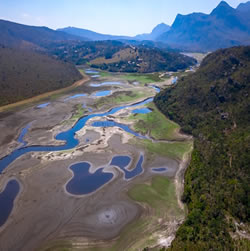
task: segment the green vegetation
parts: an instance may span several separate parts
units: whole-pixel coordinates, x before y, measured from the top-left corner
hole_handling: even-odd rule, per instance
[[[163,222],[167,221],[171,219],[173,220],[183,215],[183,211],[178,207],[174,182],[168,178],[159,176],[154,176],[150,184],[138,184],[132,187],[128,192],[129,197],[134,200],[140,203],[145,204],[151,208],[150,212],[150,216],[148,215],[137,220],[128,225],[122,232],[119,238],[113,247],[105,250],[141,250],[146,246],[150,245],[155,244],[157,240],[156,236],[151,234],[155,232],[165,228],[163,226],[159,226],[159,219],[163,220]],[[99,249],[104,250],[106,249]]]
[[[207,56],[203,61],[199,70],[195,73],[180,80],[174,88],[163,91],[155,97],[155,103],[163,113],[181,125],[184,132],[194,135],[195,140],[191,163],[187,170],[185,177],[185,185],[183,200],[187,204],[189,212],[186,221],[179,229],[175,240],[172,245],[171,250],[240,250],[250,244],[248,240],[240,241],[232,238],[230,234],[235,231],[234,221],[245,223],[245,230],[249,232],[250,200],[249,196],[250,192],[249,182],[250,174],[250,156],[249,152],[250,140],[249,108],[250,100],[250,47],[235,47],[230,49],[220,50]]]
[[[70,120],[76,121],[82,117],[83,117],[84,113],[87,112],[87,109],[83,108],[82,105],[83,104],[78,104],[77,106],[77,110],[75,111],[73,116],[72,116]]]
[[[128,74],[120,75],[121,78],[128,81],[134,82],[138,82],[142,84],[152,83],[155,82],[159,82],[163,80],[159,77],[159,74],[155,73],[153,74]]]
[[[133,72],[147,73],[165,71],[173,71],[182,70],[187,68],[192,65],[196,64],[196,60],[176,52],[172,52],[155,48],[150,48],[142,46],[136,47],[127,46],[126,48],[122,48],[117,52],[113,54],[111,52],[108,58],[97,58],[92,61],[92,67],[113,72],[128,72],[135,73]]]
[[[137,100],[140,99],[146,98],[147,93],[144,92],[140,90],[138,91],[124,91],[116,92],[110,96],[106,97],[103,97],[99,99],[98,100],[94,106],[97,108],[99,108],[105,105],[116,105],[121,104],[127,102],[132,102]],[[150,96],[150,93],[148,93],[148,96]]]
[[[108,72],[102,71],[100,71],[99,74],[101,77],[108,77],[112,76],[112,74]]]
[[[158,143],[153,142],[150,140],[142,140],[144,141],[139,140],[141,141],[136,141],[136,144],[143,146],[148,152],[150,154],[157,154],[161,156],[166,156],[175,159],[181,160],[186,152],[189,152],[192,146],[192,142],[191,141],[177,142],[168,143],[162,142],[156,142]]]
[[[157,176],[153,178],[152,183],[151,185],[143,184],[136,185],[130,190],[129,190],[128,194],[130,198],[141,203],[145,203],[156,210],[157,211],[156,215],[161,214],[162,214],[161,210],[168,210],[167,208],[171,209],[176,214],[181,211],[177,203],[175,187],[174,183],[167,178],[165,177]]]
[[[73,41],[71,42],[66,41],[62,42],[50,43],[48,47],[49,53],[55,56],[59,59],[71,62],[77,65],[87,64],[94,68],[112,72],[144,73],[148,73],[164,71],[174,71],[186,69],[190,66],[195,65],[197,61],[193,58],[188,57],[179,53],[171,51],[154,48],[145,47],[140,45],[134,47],[117,41]]]
[[[148,134],[155,139],[158,140],[162,139],[167,140],[173,140],[177,138],[176,132],[179,128],[179,126],[175,123],[166,118],[166,116],[161,113],[156,107],[153,103],[148,105],[148,106],[152,111],[151,113],[145,114],[135,114],[130,116],[129,119],[132,119],[137,121],[134,126],[133,126],[136,131],[141,133],[145,135],[146,134]]]
[[[6,105],[42,94],[48,92],[63,88],[71,85],[82,77],[81,75],[73,65],[56,60],[45,55],[38,54],[33,52],[4,48],[0,48],[0,70],[1,68],[0,87],[1,91],[0,96],[0,106]]]

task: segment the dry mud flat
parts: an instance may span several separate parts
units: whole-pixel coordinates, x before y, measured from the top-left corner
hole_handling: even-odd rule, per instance
[[[77,147],[68,151],[44,153],[28,153],[19,158],[8,166],[0,176],[0,192],[4,187],[7,181],[14,177],[21,183],[21,190],[15,201],[14,207],[6,223],[0,229],[0,251],[34,250],[40,247],[44,247],[56,240],[70,240],[76,238],[80,238],[83,246],[95,242],[99,243],[108,240],[112,240],[117,237],[125,226],[139,218],[145,210],[142,206],[128,198],[127,191],[136,184],[146,183],[155,175],[150,169],[154,167],[168,167],[168,171],[161,175],[174,178],[178,170],[179,164],[176,160],[157,156],[148,158],[143,148],[131,144],[129,140],[133,137],[119,128],[92,128],[89,122],[84,129],[80,130],[76,136],[80,141]],[[43,109],[38,109],[34,106],[10,114],[0,118],[0,139],[2,143],[0,147],[0,158],[5,156],[21,145],[16,140],[22,128],[31,122],[31,126],[25,138],[29,145],[59,145],[64,143],[53,139],[57,133],[70,129],[76,121],[71,120],[79,105],[92,106],[97,99],[89,96],[70,100],[70,102],[63,102],[69,95],[52,100],[49,106]],[[72,172],[68,169],[72,164],[85,161],[92,163],[91,172],[103,167],[114,174],[113,179],[95,192],[82,196],[72,196],[65,191],[65,186],[72,177]],[[131,169],[135,166],[142,152],[144,154],[143,173],[130,180],[125,180],[122,173],[119,169],[108,165],[114,155],[130,156],[132,160]],[[110,87],[114,92],[123,88]],[[86,91],[83,86],[81,93]],[[124,88],[134,88],[129,86]]]

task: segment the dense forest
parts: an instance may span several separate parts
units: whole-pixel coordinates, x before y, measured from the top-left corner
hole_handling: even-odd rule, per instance
[[[34,52],[24,50],[12,49],[0,47],[0,91],[0,106],[5,105],[38,95],[46,92],[51,91],[71,85],[74,82],[81,79],[81,75],[74,66],[68,63],[62,62],[44,55],[38,54]]]
[[[220,50],[207,56],[196,73],[181,79],[175,87],[163,91],[156,96],[154,101],[160,110],[167,116],[180,124],[184,133],[193,134],[195,139],[191,162],[186,172],[183,199],[188,208],[188,215],[186,221],[179,229],[171,248],[173,250],[248,250],[250,245],[249,236],[250,197],[249,191],[250,165],[250,125],[249,121],[250,103],[249,93],[250,89],[250,47],[236,47],[228,49]]]

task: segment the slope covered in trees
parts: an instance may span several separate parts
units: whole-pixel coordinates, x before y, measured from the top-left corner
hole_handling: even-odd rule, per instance
[[[0,45],[13,48],[31,49],[40,50],[44,50],[44,47],[47,47],[49,43],[57,41],[61,41],[84,40],[88,40],[81,37],[74,36],[63,32],[50,29],[46,27],[42,27],[30,26],[3,20],[0,20],[0,34],[1,32],[0,41]]]
[[[71,85],[75,81],[80,79],[81,75],[73,65],[56,60],[44,55],[39,54],[32,52],[6,48],[0,48],[0,106],[9,104],[47,92],[51,91]]]
[[[88,63],[92,67],[113,72],[134,72],[147,73],[161,71],[176,71],[185,69],[197,63],[195,59],[181,54],[175,51],[171,51],[166,49],[161,49],[140,45],[134,45],[134,46],[117,41],[94,41],[88,42],[73,42],[51,43],[49,50],[51,55],[55,55],[59,59],[71,62],[77,65]]]
[[[250,242],[243,238],[249,236],[249,223],[250,209],[249,202],[250,154],[249,150],[250,142],[250,125],[249,121],[250,103],[249,93],[250,89],[250,47],[235,47],[230,49],[220,50],[207,56],[203,61],[199,70],[195,73],[180,80],[174,88],[163,91],[155,97],[155,103],[163,113],[180,124],[183,131],[194,136],[195,142],[191,162],[185,174],[185,184],[183,200],[188,205],[188,215],[186,221],[179,229],[175,240],[172,245],[172,250],[220,250],[235,250],[236,247],[245,251]],[[237,237],[241,236],[243,240],[237,242]],[[239,228],[238,223],[242,223]]]

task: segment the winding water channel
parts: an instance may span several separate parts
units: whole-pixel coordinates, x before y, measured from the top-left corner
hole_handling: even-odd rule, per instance
[[[93,118],[98,117],[102,117],[114,114],[119,111],[127,108],[140,106],[143,105],[147,104],[153,101],[153,98],[149,98],[141,102],[131,105],[116,107],[108,111],[109,112],[91,114],[84,117],[83,117],[77,121],[75,125],[70,129],[68,131],[62,132],[56,135],[55,139],[60,141],[64,141],[65,143],[64,145],[56,146],[34,146],[22,147],[13,151],[13,152],[8,155],[4,157],[0,160],[0,174],[13,162],[18,158],[27,153],[34,152],[51,152],[67,150],[75,148],[79,143],[79,142],[75,137],[75,133],[80,130],[86,125],[87,121]]]

